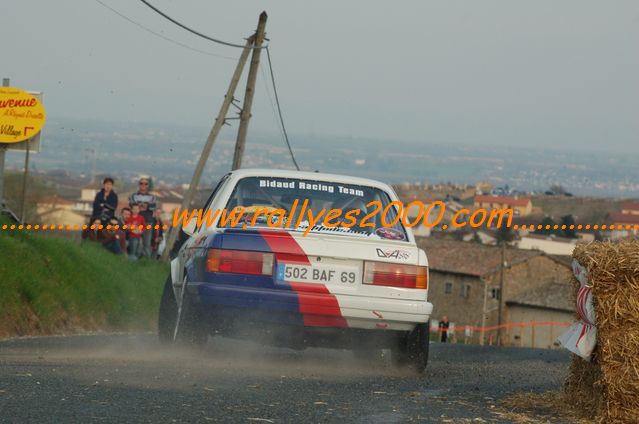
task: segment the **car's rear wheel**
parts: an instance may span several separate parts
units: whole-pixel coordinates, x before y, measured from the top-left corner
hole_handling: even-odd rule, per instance
[[[208,338],[208,330],[202,323],[198,309],[192,303],[189,297],[184,292],[182,300],[182,308],[179,308],[178,303],[175,297],[170,274],[165,283],[160,305],[158,324],[158,334],[160,342],[167,345],[173,344],[191,346],[204,346]]]
[[[401,367],[407,366],[412,368],[419,373],[423,373],[427,365],[429,353],[429,330],[430,322],[424,324],[418,324],[413,331],[407,334],[399,336],[395,345],[391,350],[391,358],[394,364]]]

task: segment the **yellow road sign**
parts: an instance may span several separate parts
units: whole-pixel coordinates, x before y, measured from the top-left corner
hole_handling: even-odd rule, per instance
[[[44,108],[42,104],[37,98],[23,90],[12,87],[0,87],[0,143],[17,143],[28,139],[39,133],[44,125],[46,116]]]

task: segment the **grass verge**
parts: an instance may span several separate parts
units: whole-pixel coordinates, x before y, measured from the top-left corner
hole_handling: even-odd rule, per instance
[[[113,331],[154,329],[163,284],[169,269],[168,265],[154,260],[145,260],[130,262],[123,256],[116,256],[95,243],[87,242],[80,244],[74,241],[50,237],[23,230],[0,230],[0,337],[53,334],[65,334],[84,331],[100,330]]]

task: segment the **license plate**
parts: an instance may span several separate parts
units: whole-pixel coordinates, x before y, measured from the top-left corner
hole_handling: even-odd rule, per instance
[[[288,264],[278,264],[277,269],[277,280],[288,282],[303,282],[327,284],[337,284],[345,286],[355,286],[357,282],[361,280],[359,269],[356,267],[334,266],[319,266]]]

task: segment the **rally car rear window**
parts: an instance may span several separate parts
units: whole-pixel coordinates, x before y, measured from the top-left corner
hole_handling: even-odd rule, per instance
[[[389,207],[382,222],[382,212],[391,201],[389,194],[375,187],[290,178],[254,177],[247,177],[239,180],[226,206],[227,211],[241,206],[245,212],[237,227],[241,228],[250,221],[255,227],[267,227],[278,229],[274,224],[279,217],[272,217],[270,227],[265,213],[252,220],[254,212],[265,209],[271,211],[277,209],[286,211],[283,218],[284,226],[290,221],[286,231],[306,231],[310,225],[309,210],[315,218],[322,212],[322,218],[308,231],[314,233],[326,233],[395,240],[408,240],[406,232],[401,223],[401,219],[395,219],[398,213],[394,207]],[[342,215],[331,222],[351,223],[356,219],[356,224],[349,227],[341,224],[336,227],[326,227],[322,225],[323,217],[332,209],[342,210]],[[345,214],[349,211],[359,211],[351,213],[352,219],[346,219]],[[393,225],[381,225],[395,222]],[[232,223],[227,223],[227,227],[231,227]]]

